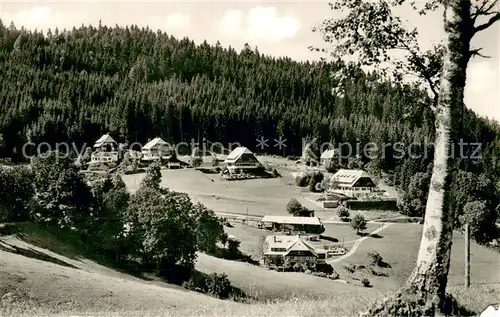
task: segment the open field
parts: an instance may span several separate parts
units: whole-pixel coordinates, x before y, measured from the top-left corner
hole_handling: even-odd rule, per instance
[[[253,216],[276,215],[287,215],[286,205],[291,198],[295,198],[306,207],[315,211],[315,215],[323,220],[338,220],[336,209],[325,209],[315,201],[322,195],[311,193],[306,189],[296,186],[290,171],[280,170],[282,177],[278,178],[229,181],[222,180],[218,174],[207,174],[191,169],[169,170],[164,169],[162,173],[162,181],[161,185],[175,191],[188,193],[193,200],[201,202],[209,208],[216,212],[237,214]],[[122,177],[129,191],[134,192],[139,186],[146,174],[123,175]],[[351,216],[361,213],[369,219],[379,219],[383,217],[395,217],[401,215],[396,212],[366,211],[352,211]]]
[[[376,251],[380,253],[384,260],[391,265],[388,277],[377,277],[370,274],[368,278],[374,284],[376,288],[383,290],[389,290],[396,289],[404,283],[410,274],[415,264],[416,259],[421,237],[422,225],[416,224],[401,224],[394,224],[378,234],[383,238],[377,239],[368,239],[362,242],[358,248],[356,253],[350,257],[339,262],[338,267],[348,263],[365,265],[369,262],[365,255],[371,251]],[[478,286],[489,284],[495,284],[500,287],[500,271],[497,269],[500,263],[500,254],[471,242],[471,285]],[[450,267],[449,283],[450,287],[463,285],[464,267],[464,237],[455,231],[453,242]]]
[[[265,165],[277,169],[282,177],[267,179],[255,179],[232,181],[226,181],[221,179],[219,174],[208,174],[192,169],[168,170],[162,170],[162,186],[167,187],[173,190],[188,193],[193,200],[201,202],[209,208],[221,213],[247,214],[253,216],[276,215],[286,215],[286,204],[291,198],[295,198],[306,207],[315,211],[315,215],[324,220],[337,221],[339,220],[335,209],[323,208],[322,203],[317,201],[323,194],[309,192],[307,188],[301,188],[296,186],[293,174],[300,171],[307,171],[312,172],[319,169],[299,164],[286,158],[271,156],[256,156]],[[351,211],[351,217],[359,213],[371,221],[383,218],[391,218],[401,216],[398,212],[390,211]],[[145,173],[132,175],[123,175],[123,179],[129,190],[133,192],[137,189],[145,175]],[[209,156],[203,157],[204,166],[210,167],[213,158]],[[389,194],[396,195],[394,189],[382,184]],[[180,159],[188,160],[188,157],[180,157]]]
[[[182,169],[178,170],[162,170],[162,181],[161,185],[175,191],[188,193],[193,200],[202,202],[203,204],[217,212],[223,212],[239,214],[246,214],[248,209],[248,214],[257,216],[272,215],[286,215],[286,205],[291,198],[296,198],[307,207],[311,209],[318,209],[318,207],[304,199],[301,199],[300,188],[294,185],[288,185],[281,178],[265,179],[256,179],[236,181],[227,181],[221,180],[219,174],[205,174],[199,171],[192,169]],[[133,192],[137,189],[146,174],[136,174],[134,175],[123,175],[123,179],[129,190]]]

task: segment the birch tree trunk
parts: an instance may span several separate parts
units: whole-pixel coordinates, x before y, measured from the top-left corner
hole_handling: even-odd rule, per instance
[[[446,292],[453,232],[454,213],[448,205],[451,170],[453,162],[452,148],[457,137],[457,129],[462,109],[467,66],[470,55],[470,41],[473,35],[474,27],[470,12],[471,0],[444,0],[445,7],[444,20],[445,37],[443,42],[445,49],[438,101],[436,106],[435,119],[436,130],[434,160],[421,241],[416,266],[403,288],[392,298],[384,298],[381,302],[377,303],[367,312],[362,315],[369,316],[394,316],[438,315],[443,311],[448,311],[454,308],[448,307],[450,303],[447,299]]]
[[[434,301],[438,304],[442,304],[445,299],[453,232],[454,212],[448,205],[450,178],[450,170],[453,158],[455,140],[458,132],[456,123],[460,121],[460,115],[463,104],[466,70],[469,58],[470,41],[473,34],[473,24],[470,14],[471,1],[457,0],[447,0],[445,3],[444,26],[446,34],[444,40],[445,52],[440,83],[439,97],[436,109],[435,118],[436,131],[434,161],[426,209],[422,235],[416,266],[406,285],[407,290],[417,294],[423,294],[427,301]]]

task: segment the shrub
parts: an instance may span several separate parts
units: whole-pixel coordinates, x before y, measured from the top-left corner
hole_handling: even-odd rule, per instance
[[[227,299],[231,293],[232,287],[227,275],[223,273],[221,274],[213,273],[205,277],[205,289],[206,293],[218,298],[223,299]]]
[[[319,170],[318,172],[313,173],[309,180],[308,187],[309,185],[309,190],[312,192],[317,192],[317,184],[321,184],[322,180],[323,182],[324,177],[323,172],[322,174]]]
[[[215,297],[223,299],[227,299],[231,293],[233,289],[228,279],[226,274],[222,273],[223,274],[214,273],[207,275],[200,273],[195,271],[188,280],[182,283],[182,287],[186,288],[186,289],[205,293]]]
[[[383,259],[381,255],[376,251],[372,251],[367,253],[367,257],[369,258],[372,265],[379,266],[383,263]]]
[[[323,184],[321,183],[316,183],[315,187],[315,191],[318,192],[322,192],[324,191]]]
[[[313,177],[311,177],[309,181],[308,187],[310,192],[316,192],[316,183],[317,185],[315,178]]]
[[[301,264],[297,263],[295,263],[292,268],[293,270],[293,271],[297,272],[301,272],[304,271],[303,266]]]
[[[301,187],[305,187],[309,185],[310,180],[311,176],[307,174],[300,174],[302,175],[298,175],[295,179],[295,183],[296,181],[297,186]]]
[[[212,160],[212,165],[213,167],[217,167],[219,165],[219,161],[217,157],[214,157]]]
[[[373,268],[372,267],[371,272],[374,276],[388,276],[388,274],[384,272],[376,270]]]
[[[155,161],[150,164],[150,165],[147,171],[147,173],[145,177],[141,183],[141,187],[142,186],[153,188],[160,188],[161,178],[162,178],[161,171],[161,165],[159,161]]]
[[[289,214],[295,215],[299,215],[303,212],[302,211],[304,208],[297,199],[293,198],[287,203],[286,209]]]
[[[358,214],[352,219],[351,225],[354,230],[356,230],[357,234],[358,234],[363,231],[367,228],[367,222],[365,218],[362,215]]]
[[[237,258],[239,251],[240,241],[233,239],[227,239],[228,250],[230,254],[233,259]]]
[[[361,281],[362,285],[365,287],[370,287],[371,285],[370,281],[366,278],[363,278]]]
[[[343,265],[344,270],[348,272],[349,273],[353,274],[356,270],[356,266],[352,264],[348,264],[350,263]]]
[[[349,219],[350,215],[349,211],[346,207],[342,206],[340,206],[337,211],[338,216],[344,221],[347,219]]]
[[[191,165],[196,168],[197,167],[201,166],[203,162],[203,159],[200,157],[194,157],[192,160]]]
[[[287,204],[286,208],[289,214],[290,214],[297,217],[313,217],[314,215],[314,211],[302,206],[298,200],[294,198],[292,198]]]
[[[316,267],[316,271],[321,272],[323,272],[327,274],[332,274],[336,273],[333,268],[332,265],[325,263],[323,264],[317,264]]]
[[[341,166],[340,165],[338,161],[334,160],[330,160],[326,166],[326,170],[330,173],[334,173],[338,171]]]

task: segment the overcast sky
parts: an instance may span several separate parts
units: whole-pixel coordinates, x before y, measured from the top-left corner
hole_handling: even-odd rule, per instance
[[[13,21],[17,27],[24,26],[29,29],[70,28],[84,24],[97,25],[99,20],[108,25],[123,25],[135,24],[141,26],[149,25],[154,30],[160,29],[175,36],[182,37],[186,36],[198,42],[206,40],[213,45],[218,39],[223,46],[232,46],[239,50],[246,41],[253,47],[257,46],[261,53],[276,56],[288,56],[297,60],[318,59],[322,55],[308,51],[308,46],[322,46],[322,41],[318,34],[312,33],[311,29],[325,18],[335,15],[324,1],[273,1],[195,1],[101,1],[93,0],[69,1],[14,1],[0,0],[0,16],[5,25]],[[480,115],[500,120],[500,22],[488,30],[479,34],[473,42],[474,46],[484,47],[482,53],[492,57],[488,59],[475,58],[469,65],[466,92],[466,104]],[[442,38],[442,22],[440,13],[422,17],[410,10],[403,10],[397,12],[409,25],[418,27],[421,47],[427,47]]]

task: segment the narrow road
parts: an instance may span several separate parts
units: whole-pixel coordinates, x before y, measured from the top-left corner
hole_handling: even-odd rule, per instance
[[[338,262],[344,259],[349,257],[354,254],[361,243],[362,242],[366,239],[370,237],[370,235],[373,235],[378,233],[384,230],[389,227],[393,223],[387,223],[370,233],[366,236],[356,240],[356,241],[352,247],[345,255],[332,259],[327,260],[327,263],[330,264]]]

